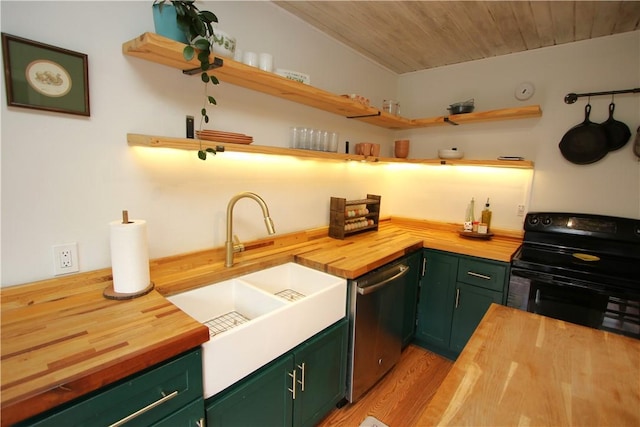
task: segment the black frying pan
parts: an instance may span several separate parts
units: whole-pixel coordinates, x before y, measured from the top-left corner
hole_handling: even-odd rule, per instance
[[[605,122],[601,123],[607,135],[607,140],[609,151],[613,151],[623,147],[629,140],[631,136],[630,128],[625,123],[618,121],[613,118],[614,108],[615,110],[615,105],[612,101],[609,105],[609,117]]]
[[[592,105],[588,104],[585,107],[585,120],[580,124],[575,126],[566,133],[559,144],[560,150],[564,158],[573,163],[582,165],[596,162],[602,159],[608,153],[609,149],[607,141],[607,135],[602,125],[590,121],[589,117]]]

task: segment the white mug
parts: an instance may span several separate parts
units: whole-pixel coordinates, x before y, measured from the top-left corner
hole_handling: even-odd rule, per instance
[[[271,54],[267,53],[260,53],[258,62],[259,64],[259,68],[264,71],[271,72],[273,71],[273,57]]]
[[[247,65],[254,66],[255,68],[258,64],[258,57],[256,53],[254,52],[245,52],[243,56],[243,62]]]
[[[234,60],[238,62],[243,62],[243,50],[241,49],[236,48],[234,54]]]

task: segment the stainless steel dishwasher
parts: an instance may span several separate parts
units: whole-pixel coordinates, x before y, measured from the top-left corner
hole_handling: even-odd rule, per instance
[[[400,357],[402,344],[403,307],[405,283],[409,267],[404,258],[402,258],[349,282],[349,302],[350,308],[349,319],[350,329],[347,398],[348,402],[355,402],[385,375],[396,363]]]

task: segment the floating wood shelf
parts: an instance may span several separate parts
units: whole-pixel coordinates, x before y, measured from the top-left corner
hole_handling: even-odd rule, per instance
[[[291,156],[301,158],[315,159],[331,161],[357,161],[382,164],[387,163],[404,163],[437,165],[501,167],[523,169],[533,169],[534,165],[532,161],[471,160],[464,159],[454,160],[430,159],[405,159],[367,156],[352,154],[337,153],[307,150],[245,144],[224,143],[215,141],[134,134],[128,133],[127,137],[128,145],[133,146],[169,148],[197,151],[202,145],[203,149],[209,148],[224,147],[224,151],[260,154]]]
[[[540,106],[535,105],[456,115],[417,119],[410,119],[389,114],[376,108],[367,106],[338,95],[252,67],[224,57],[222,66],[211,71],[219,80],[339,115],[389,129],[406,129],[436,126],[449,126],[453,123],[460,124],[479,122],[541,117],[542,113]],[[124,54],[182,70],[191,70],[200,66],[196,58],[190,61],[184,60],[182,52],[185,44],[151,33],[145,33],[123,44],[122,48]]]

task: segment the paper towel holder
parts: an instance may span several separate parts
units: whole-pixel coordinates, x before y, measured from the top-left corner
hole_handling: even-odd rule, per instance
[[[149,285],[145,288],[141,290],[136,292],[128,293],[116,292],[113,283],[103,290],[103,296],[108,299],[117,300],[124,300],[133,299],[147,294],[153,290],[155,286],[152,280]],[[133,222],[129,221],[128,212],[127,210],[122,210],[122,224],[133,224]]]
[[[113,284],[104,289],[103,296],[108,299],[117,300],[124,300],[133,299],[147,294],[153,290],[155,286],[153,282],[151,282],[148,287],[140,291],[133,293],[120,293],[115,291]]]

